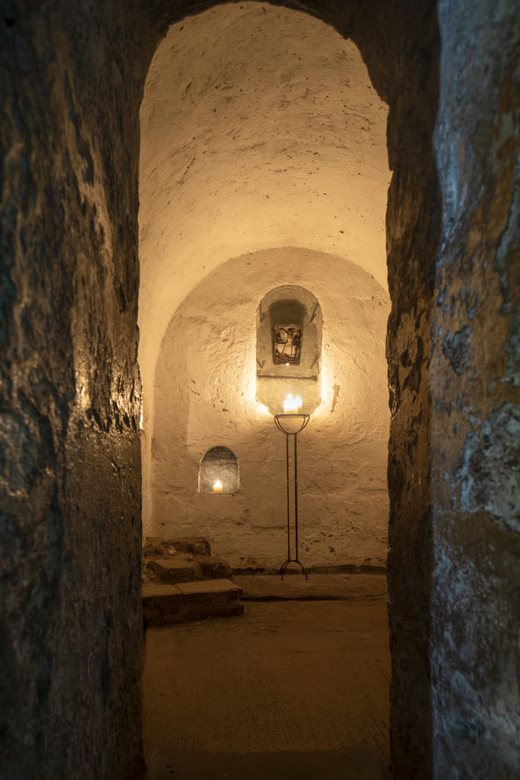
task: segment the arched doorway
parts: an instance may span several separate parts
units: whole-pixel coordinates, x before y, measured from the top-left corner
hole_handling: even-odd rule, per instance
[[[310,441],[314,460],[309,462],[304,507],[314,519],[305,538],[306,554],[313,564],[385,564],[387,539],[386,466],[388,413],[384,354],[385,326],[388,313],[384,219],[389,173],[386,158],[386,107],[374,89],[356,46],[307,14],[254,4],[220,6],[171,26],[152,61],[142,106],[141,213],[142,290],[140,331],[145,410],[143,459],[145,534],[186,536],[199,531],[234,565],[274,566],[283,544],[284,522],[278,507],[283,501],[279,463],[264,456],[278,444],[269,440],[266,410],[257,403],[254,335],[256,309],[266,294],[278,285],[302,285],[313,292],[325,312],[324,367]],[[196,474],[201,455],[218,441],[238,453],[242,480],[240,494],[227,498],[196,494]]]

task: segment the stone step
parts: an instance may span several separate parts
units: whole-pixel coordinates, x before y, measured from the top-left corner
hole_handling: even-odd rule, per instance
[[[145,627],[159,627],[208,618],[237,615],[242,614],[243,610],[241,600],[242,589],[229,580],[223,579],[215,579],[173,584],[155,582],[143,583],[142,594]]]
[[[202,537],[197,537],[181,539],[167,539],[160,537],[147,537],[146,542],[143,548],[143,555],[151,557],[173,557],[184,554],[208,556],[211,556],[211,548],[208,540]]]
[[[145,557],[143,561],[143,579],[146,581],[152,581],[172,584],[192,581],[199,578],[199,567],[195,562],[182,558],[151,558]]]
[[[198,565],[202,579],[218,579],[223,578],[232,579],[232,570],[230,565],[224,560],[209,555],[207,556],[194,556],[193,561]]]
[[[195,555],[188,557],[180,556],[169,558],[144,556],[143,561],[143,581],[148,582],[152,581],[172,584],[197,580],[222,579],[232,579],[231,567],[225,561],[211,556]]]

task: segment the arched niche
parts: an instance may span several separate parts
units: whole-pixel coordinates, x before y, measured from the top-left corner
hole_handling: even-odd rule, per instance
[[[257,310],[256,343],[256,399],[266,405],[272,413],[282,412],[284,398],[290,393],[302,397],[304,411],[313,412],[321,401],[320,383],[322,338],[322,314],[318,299],[308,290],[303,287],[294,285],[283,285],[273,289],[264,296]]]
[[[237,458],[233,452],[228,448],[224,446],[215,446],[208,450],[204,455],[200,463],[198,485],[198,490],[200,493],[217,495],[222,494],[233,494],[239,492],[239,466]]]

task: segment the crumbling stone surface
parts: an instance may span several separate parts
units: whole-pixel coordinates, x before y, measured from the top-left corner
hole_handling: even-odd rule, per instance
[[[167,539],[156,537],[148,537],[143,550],[142,576],[143,582],[179,583],[205,579],[217,579],[221,578],[232,579],[232,568],[225,560],[211,556],[211,547],[207,539],[201,537],[189,539]]]
[[[146,542],[143,548],[143,556],[175,557],[184,554],[192,555],[211,556],[211,546],[207,539],[200,537],[185,539],[166,539],[159,537],[147,537]]]
[[[218,558],[207,556],[206,557],[200,556],[195,559],[198,565],[202,578],[209,579],[214,579],[223,578],[232,579],[232,571],[230,565],[225,561]]]
[[[172,583],[192,581],[197,578],[198,570],[197,564],[182,558],[180,559],[173,558],[169,559],[163,558],[156,559],[150,558],[143,558],[142,577],[143,582],[155,582]]]
[[[171,583],[192,581],[204,579],[217,579],[221,578],[232,579],[232,571],[230,565],[225,561],[209,556],[192,556],[188,558],[184,557],[172,558],[152,558],[144,557],[143,562],[142,577],[144,582],[150,582],[154,581]]]

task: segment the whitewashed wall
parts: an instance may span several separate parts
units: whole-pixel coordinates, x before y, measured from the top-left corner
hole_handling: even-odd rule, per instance
[[[300,439],[300,480],[301,558],[306,565],[353,563],[381,564],[386,559],[387,525],[386,464],[389,417],[384,343],[389,306],[387,294],[369,274],[341,257],[290,247],[244,255],[228,262],[207,276],[184,301],[171,321],[161,347],[155,386],[156,420],[152,446],[152,494],[153,520],[148,533],[163,536],[205,535],[211,541],[215,553],[227,558],[234,566],[279,565],[285,557],[285,444],[283,435],[276,430],[272,415],[255,398],[255,372],[256,307],[267,291],[282,283],[306,286],[319,300],[323,311],[323,399]],[[197,492],[199,461],[207,450],[218,444],[231,448],[240,461],[241,489],[236,495],[205,495]],[[280,407],[285,395],[281,386]]]

